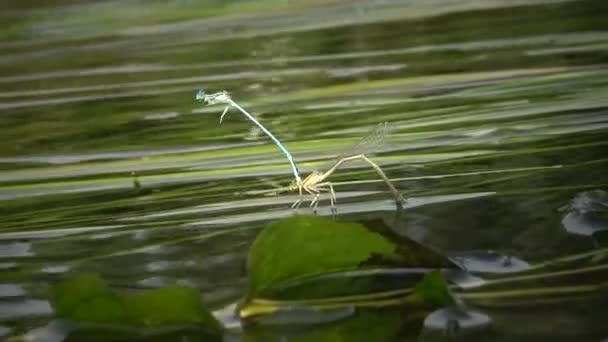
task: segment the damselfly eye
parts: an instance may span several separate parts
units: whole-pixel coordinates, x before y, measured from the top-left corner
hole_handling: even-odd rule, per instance
[[[205,91],[203,89],[199,89],[196,94],[195,98],[200,101],[204,100],[206,95]]]

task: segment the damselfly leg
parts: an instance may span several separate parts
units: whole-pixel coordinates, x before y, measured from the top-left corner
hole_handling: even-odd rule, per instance
[[[339,160],[328,170],[322,173],[317,171],[314,172],[303,180],[303,189],[314,197],[313,198],[309,206],[316,208],[320,199],[320,194],[323,190],[329,192],[331,208],[335,210],[337,199],[332,183],[325,180],[329,177],[344,163],[349,161],[360,160],[364,161],[372,167],[384,181],[394,196],[396,204],[400,207],[405,203],[405,199],[382,170],[381,167],[371,160],[364,154],[354,156],[346,157]],[[296,208],[300,206],[302,202],[302,199],[298,199],[292,207]]]

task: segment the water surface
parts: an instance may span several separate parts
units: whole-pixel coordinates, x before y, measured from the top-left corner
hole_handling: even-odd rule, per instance
[[[304,4],[271,0],[230,4],[171,1],[143,6],[135,1],[15,3],[0,5],[8,25],[0,30],[0,216],[0,336],[21,335],[45,324],[53,316],[47,301],[49,285],[76,273],[97,271],[117,289],[131,291],[175,283],[200,289],[210,307],[219,310],[239,300],[247,286],[245,262],[249,245],[266,223],[291,215],[295,194],[274,192],[290,184],[290,170],[281,153],[258,131],[234,111],[219,125],[220,107],[203,107],[193,99],[196,89],[227,90],[284,141],[305,174],[324,166],[379,122],[391,122],[392,133],[374,158],[409,200],[399,215],[382,181],[364,163],[347,164],[332,177],[338,195],[338,218],[351,221],[381,219],[397,232],[445,254],[478,256],[470,265],[480,262],[479,251],[492,251],[531,264],[602,247],[603,219],[584,217],[608,186],[608,140],[608,5],[603,1],[464,1],[363,2],[315,1]],[[521,305],[522,309],[484,309],[497,328],[487,340],[571,340],[574,336],[594,340],[606,339],[605,294],[562,303]],[[330,215],[327,198],[323,198],[318,215]]]

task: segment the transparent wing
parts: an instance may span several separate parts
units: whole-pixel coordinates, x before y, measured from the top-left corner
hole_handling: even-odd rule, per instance
[[[338,155],[338,159],[361,154],[367,154],[372,153],[383,145],[387,136],[390,134],[391,127],[388,122],[383,122],[373,127],[360,141],[344,150]]]
[[[390,134],[391,126],[388,122],[383,122],[375,126],[369,131],[357,142],[341,151],[334,160],[333,159],[321,168],[318,170],[326,170],[330,168],[339,160],[344,158],[361,154],[371,154],[382,147],[386,138]]]

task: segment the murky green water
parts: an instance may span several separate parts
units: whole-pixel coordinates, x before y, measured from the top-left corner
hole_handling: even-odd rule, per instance
[[[295,194],[273,192],[291,182],[290,170],[281,153],[237,112],[231,112],[220,126],[221,107],[203,107],[192,99],[196,89],[227,90],[284,141],[305,174],[322,167],[377,123],[390,121],[393,131],[374,159],[409,199],[403,212],[397,214],[389,192],[373,170],[360,163],[347,164],[332,177],[337,194],[339,220],[382,220],[397,232],[449,256],[470,255],[489,250],[533,264],[605,247],[606,216],[588,218],[586,214],[607,211],[608,163],[608,7],[606,1],[465,1],[458,4],[446,1],[293,2],[268,0],[224,5],[220,2],[88,2],[63,1],[63,5],[29,2],[0,5],[6,25],[0,31],[0,231],[0,336],[18,336],[45,325],[52,317],[47,290],[55,281],[83,272],[98,272],[116,289],[131,291],[175,283],[200,289],[210,307],[219,311],[241,299],[247,285],[245,265],[248,247],[265,224],[290,215]],[[534,301],[479,309],[492,318],[492,333],[463,340],[601,340],[608,337],[604,321],[607,296],[605,292],[566,300]],[[606,267],[565,285],[606,283]],[[318,215],[330,215],[327,197],[323,197]],[[241,329],[233,326],[230,338],[241,339]],[[488,262],[482,257],[470,257],[470,262]],[[222,316],[224,323],[234,326],[232,319]]]

